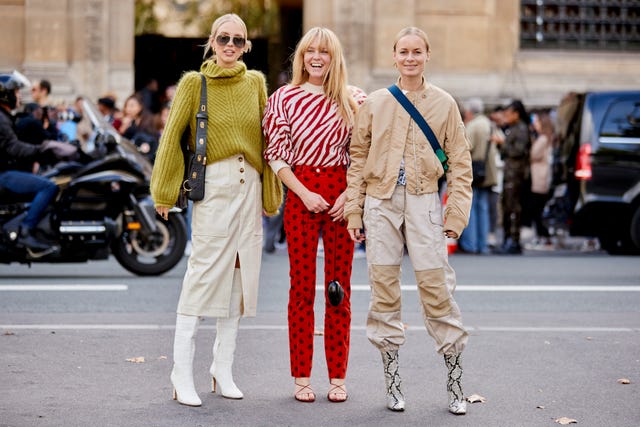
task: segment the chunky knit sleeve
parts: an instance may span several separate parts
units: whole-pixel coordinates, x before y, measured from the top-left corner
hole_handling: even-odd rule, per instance
[[[155,206],[166,207],[172,207],[177,200],[184,173],[184,163],[181,145],[181,138],[186,128],[195,128],[195,109],[199,101],[201,80],[198,72],[188,72],[182,77],[177,86],[176,92],[164,130],[162,134],[157,152],[151,179],[151,193]]]
[[[267,163],[266,159],[263,158],[262,179],[262,185],[263,209],[266,214],[270,216],[277,214],[283,199],[283,188],[280,180]],[[267,95],[266,80],[262,74],[260,74],[260,86],[258,91],[259,95],[259,99],[260,111],[264,112],[267,104]],[[262,149],[264,151],[267,146],[266,140],[264,137]]]

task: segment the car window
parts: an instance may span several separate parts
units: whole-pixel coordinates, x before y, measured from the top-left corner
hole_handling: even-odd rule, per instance
[[[640,138],[640,98],[633,100],[625,100],[615,101],[610,104],[603,121],[600,132],[600,137],[617,137]]]

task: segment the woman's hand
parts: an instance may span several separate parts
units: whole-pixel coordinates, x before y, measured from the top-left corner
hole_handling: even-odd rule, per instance
[[[451,230],[445,230],[444,233],[446,237],[456,239],[458,238],[458,234],[455,232]]]
[[[324,211],[330,207],[329,203],[319,194],[310,191],[306,191],[301,197],[301,199],[308,210],[313,213],[319,213]]]
[[[168,216],[170,208],[166,207],[156,207],[156,211],[158,215],[162,217],[164,220],[168,220]]]
[[[322,196],[309,190],[293,173],[290,167],[283,167],[278,172],[278,176],[284,185],[286,185],[289,190],[293,192],[301,199],[305,206],[310,212],[315,213],[323,212],[325,210],[330,206]]]
[[[335,203],[327,213],[333,218],[333,222],[339,221],[343,219],[344,210],[344,206],[346,201],[346,191],[341,193],[339,197],[337,198]]]
[[[349,234],[351,238],[355,243],[359,243],[365,240],[365,235],[363,230],[359,229],[348,229]]]

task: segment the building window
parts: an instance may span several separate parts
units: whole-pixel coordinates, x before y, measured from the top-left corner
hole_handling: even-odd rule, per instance
[[[522,49],[548,49],[640,51],[640,0],[521,0],[520,33],[520,44]]]

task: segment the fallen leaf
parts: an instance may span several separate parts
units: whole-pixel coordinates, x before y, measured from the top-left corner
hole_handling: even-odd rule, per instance
[[[3,334],[3,335],[7,336],[11,336],[16,334],[15,333],[10,331],[5,331]]]
[[[141,356],[137,357],[131,358],[126,359],[126,361],[134,363],[143,363],[145,362],[145,358]]]
[[[323,330],[319,330],[318,329],[314,330],[314,335],[317,336],[323,336],[324,334]]]
[[[585,338],[588,340],[592,340],[593,338],[589,336]]]
[[[473,394],[470,396],[466,397],[466,400],[471,403],[476,403],[481,402],[479,403],[484,403],[486,402],[486,398],[477,394]]]
[[[167,358],[167,356],[160,356],[159,355],[158,360],[166,360]]]
[[[562,425],[566,425],[575,423],[579,423],[578,422],[577,420],[566,417],[560,417],[562,418],[555,419],[555,422]]]
[[[632,382],[629,379],[625,378],[622,378],[617,380],[617,382],[620,384],[629,384]]]

